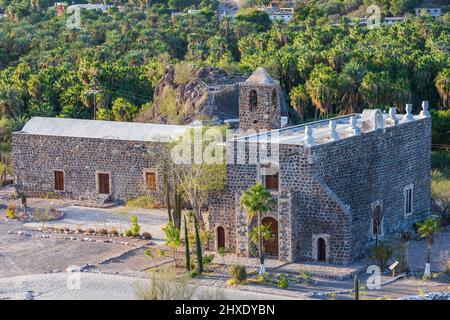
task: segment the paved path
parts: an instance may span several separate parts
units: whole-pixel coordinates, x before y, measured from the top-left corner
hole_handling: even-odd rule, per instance
[[[137,216],[138,222],[141,226],[141,232],[150,232],[155,240],[164,240],[164,234],[161,229],[168,221],[166,210],[148,210],[132,211],[122,207],[111,209],[107,209],[89,208],[73,206],[69,206],[61,209],[64,213],[64,217],[60,220],[45,222],[33,222],[24,224],[24,226],[33,228],[40,227],[44,224],[45,226],[62,227],[68,227],[72,229],[80,228],[84,229],[91,228],[95,229],[102,228],[116,228],[120,233],[130,228],[130,219],[132,214]]]
[[[35,300],[78,300],[82,299],[95,300],[127,300],[138,299],[135,292],[138,285],[148,284],[148,279],[126,277],[122,276],[93,273],[59,273],[55,274],[39,274],[0,279],[0,299],[25,299],[25,292],[32,291]],[[215,297],[223,299],[252,300],[261,300],[290,299],[287,297],[274,296],[267,294],[243,291],[228,288],[226,289],[219,289],[196,286],[194,298],[210,299]]]

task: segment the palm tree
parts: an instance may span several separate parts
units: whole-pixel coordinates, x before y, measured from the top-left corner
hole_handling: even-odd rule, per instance
[[[332,106],[337,94],[337,73],[330,67],[323,64],[316,65],[311,73],[309,78],[306,83],[306,90],[310,97],[313,104],[320,113],[325,116],[331,111]]]
[[[339,77],[342,95],[341,102],[340,100],[341,108],[341,112],[345,114],[357,112],[361,110],[363,106],[361,94],[359,89],[364,77],[366,70],[364,66],[360,64],[356,61],[352,60],[344,66],[343,70]]]
[[[418,232],[421,238],[425,238],[428,240],[427,253],[426,265],[424,275],[425,277],[429,277],[431,275],[430,271],[431,255],[431,250],[434,240],[434,235],[438,232],[440,228],[439,221],[434,219],[430,217],[423,222],[419,223],[418,224]]]
[[[260,274],[265,273],[264,259],[263,246],[262,227],[261,223],[262,219],[262,214],[270,211],[274,208],[275,202],[271,195],[264,187],[260,181],[258,183],[250,187],[246,190],[243,193],[240,200],[240,203],[244,210],[248,213],[249,223],[250,224],[255,216],[255,214],[257,218],[258,236],[258,250],[260,269]]]
[[[450,107],[450,68],[446,68],[439,72],[435,79],[435,85],[440,97],[442,101],[442,109],[446,109]]]

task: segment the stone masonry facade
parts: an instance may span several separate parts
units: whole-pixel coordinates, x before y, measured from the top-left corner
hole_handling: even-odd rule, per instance
[[[158,142],[126,141],[121,140],[81,138],[50,136],[39,136],[20,133],[13,135],[13,157],[14,171],[16,178],[16,187],[19,192],[24,192],[29,196],[44,197],[49,193],[54,193],[64,197],[81,200],[88,200],[95,199],[98,194],[97,173],[110,173],[110,200],[117,201],[124,201],[145,194],[150,195],[160,202],[164,204],[164,183],[161,171],[162,158],[155,156],[160,153],[164,146]],[[156,190],[149,190],[145,187],[144,173],[153,170],[156,174]],[[64,172],[64,191],[55,191],[54,170]]]
[[[271,192],[277,203],[277,208],[266,215],[275,217],[278,222],[278,230],[279,260],[318,260],[318,239],[325,241],[326,261],[335,263],[346,264],[361,258],[374,243],[372,214],[375,205],[381,206],[382,214],[380,240],[389,235],[411,229],[414,223],[422,220],[430,214],[430,170],[431,124],[430,117],[380,129],[330,143],[308,147],[301,145],[279,144],[279,189]],[[248,235],[250,228],[246,222],[246,213],[239,207],[239,197],[245,189],[262,179],[257,165],[229,164],[227,170],[227,189],[219,200],[211,204],[210,213],[210,222],[212,231],[219,225],[225,229],[228,249],[242,256],[249,256]],[[413,210],[411,214],[404,214],[404,186],[413,186]],[[246,144],[247,153],[252,149]]]
[[[250,83],[244,82],[239,84],[239,128],[242,130],[259,130],[278,129],[281,125],[281,112],[280,101],[281,93],[279,85],[275,83]],[[256,106],[251,105],[253,100],[256,105]]]
[[[321,260],[334,263],[347,264],[362,257],[374,243],[374,211],[382,212],[378,239],[407,230],[430,214],[430,175],[431,119],[427,117],[417,117],[412,120],[344,137],[331,142],[312,144],[298,143],[302,139],[288,143],[275,143],[278,150],[277,173],[277,188],[270,191],[276,203],[275,209],[262,216],[276,222],[276,253],[279,260],[287,261],[306,260]],[[19,132],[13,134],[13,161],[16,189],[30,196],[43,197],[52,192],[71,199],[95,199],[99,194],[99,174],[109,174],[110,193],[107,199],[121,202],[147,193],[163,204],[165,198],[161,156],[167,146],[166,142],[31,134]],[[255,224],[248,221],[247,213],[239,205],[242,192],[259,181],[266,182],[262,162],[249,162],[251,157],[260,158],[254,140],[238,139],[226,141],[227,152],[237,147],[237,141],[244,141],[245,152],[233,155],[234,162],[227,164],[227,181],[225,190],[210,200],[208,222],[212,237],[210,248],[218,248],[218,228],[225,233],[222,240],[227,251],[243,256],[251,256],[249,233]],[[240,84],[240,129],[272,130],[280,128],[280,88],[263,69],[259,68],[246,82]],[[149,190],[145,184],[145,172],[155,172],[156,190]],[[62,171],[64,176],[64,190],[55,191],[55,171]],[[413,205],[409,213],[405,211],[406,193]],[[267,144],[267,151],[271,154],[275,145]]]

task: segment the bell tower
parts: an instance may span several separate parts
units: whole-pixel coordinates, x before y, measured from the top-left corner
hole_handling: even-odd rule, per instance
[[[246,130],[250,129],[263,130],[279,129],[281,126],[281,109],[280,104],[281,92],[279,84],[275,82],[264,68],[258,67],[250,77],[244,82],[239,84],[239,126],[240,130]]]

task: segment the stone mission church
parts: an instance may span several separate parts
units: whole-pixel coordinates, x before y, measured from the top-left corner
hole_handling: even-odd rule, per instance
[[[427,102],[423,102],[420,115],[411,114],[412,105],[406,105],[406,114],[398,115],[393,107],[387,114],[378,109],[366,110],[360,113],[294,126],[283,126],[280,107],[281,91],[278,83],[262,68],[258,68],[247,80],[239,85],[239,136],[226,142],[227,154],[233,154],[234,160],[227,163],[227,188],[209,206],[209,224],[212,236],[212,248],[224,247],[229,252],[244,256],[251,256],[253,251],[249,238],[249,232],[253,226],[249,225],[246,213],[240,208],[239,201],[242,191],[260,180],[276,199],[276,207],[263,217],[263,223],[269,224],[273,237],[264,244],[265,253],[283,261],[310,260],[347,264],[362,257],[375,240],[407,229],[430,214],[430,170],[431,124]],[[35,117],[28,121],[22,131],[13,133],[13,160],[16,189],[30,196],[43,197],[50,191],[72,199],[102,201],[122,201],[144,194],[149,194],[163,202],[164,197],[162,172],[157,154],[167,142],[187,131],[188,126]],[[260,161],[262,148],[269,154],[277,153],[276,164]],[[260,133],[246,134],[246,129],[258,129]],[[244,152],[232,152],[239,145]]]

